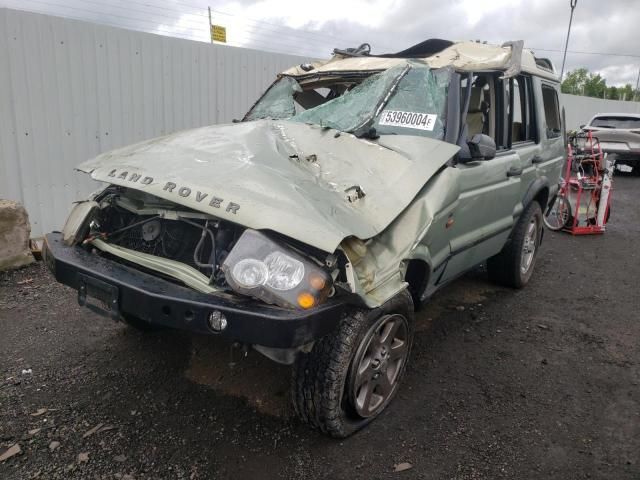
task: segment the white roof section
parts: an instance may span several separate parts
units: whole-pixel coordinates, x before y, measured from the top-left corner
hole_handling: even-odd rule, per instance
[[[468,41],[454,43],[440,52],[420,58],[411,58],[412,61],[422,62],[433,68],[451,66],[459,71],[505,70],[509,67],[513,52],[511,46],[500,46]],[[306,70],[297,65],[285,71],[281,75],[297,77],[303,77],[324,74],[364,71],[381,71],[406,62],[408,58],[365,56],[356,56],[352,57],[335,54],[330,60],[312,63],[314,69]],[[525,72],[546,78],[558,82],[558,76],[554,71],[540,66],[536,63],[536,58],[531,50],[523,49],[520,61],[520,69]]]
[[[593,119],[600,117],[619,117],[636,118],[640,118],[640,113],[633,113],[626,112],[622,113],[598,113],[594,115]]]

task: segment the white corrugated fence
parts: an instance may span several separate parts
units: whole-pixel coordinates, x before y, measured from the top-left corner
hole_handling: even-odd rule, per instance
[[[29,213],[34,237],[61,227],[73,202],[95,190],[97,184],[83,174],[73,171],[74,166],[104,151],[179,130],[217,123],[225,123],[242,116],[281,70],[309,60],[304,58],[166,37],[44,15],[1,8],[0,13],[0,198],[22,201]]]

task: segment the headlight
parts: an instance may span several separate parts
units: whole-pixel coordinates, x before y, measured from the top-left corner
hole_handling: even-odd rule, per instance
[[[248,288],[253,288],[265,284],[268,278],[268,270],[266,264],[256,259],[244,259],[233,266],[232,273],[233,277],[241,287]]]
[[[321,268],[292,251],[281,246],[262,233],[247,229],[242,235],[222,265],[228,283],[236,292],[254,297],[269,303],[281,306],[306,309],[311,308],[326,300],[331,289],[331,277]]]
[[[63,240],[66,245],[72,245],[84,239],[84,235],[88,234],[88,225],[93,215],[94,210],[98,209],[98,204],[94,201],[82,201],[74,205],[67,219],[63,228]]]
[[[304,264],[288,255],[278,251],[270,254],[264,259],[268,272],[268,277],[267,284],[271,287],[277,290],[291,290],[300,284],[305,272]]]

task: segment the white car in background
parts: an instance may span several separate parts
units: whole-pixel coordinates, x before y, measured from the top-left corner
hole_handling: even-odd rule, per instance
[[[616,158],[616,164],[620,170],[629,172],[633,170],[635,174],[640,174],[640,113],[599,113],[592,118],[587,125],[580,127],[586,131],[591,131],[594,136],[599,140],[603,151],[611,154],[615,154]]]

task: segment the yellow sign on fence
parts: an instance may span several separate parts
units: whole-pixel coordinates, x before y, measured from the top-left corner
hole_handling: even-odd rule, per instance
[[[211,25],[211,40],[214,41],[226,43],[226,28],[222,26],[216,25]]]

